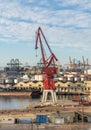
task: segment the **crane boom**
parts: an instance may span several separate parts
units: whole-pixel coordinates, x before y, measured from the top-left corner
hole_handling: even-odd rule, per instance
[[[42,58],[44,66],[44,68],[43,72],[45,76],[44,77],[43,85],[44,84],[43,96],[42,101],[43,103],[47,101],[48,92],[52,93],[51,94],[53,103],[56,103],[57,102],[56,93],[54,90],[55,90],[54,79],[53,75],[56,74],[57,74],[57,69],[54,63],[58,60],[52,51],[43,33],[40,27],[39,27],[37,31],[36,40],[35,49],[39,48],[38,47],[38,42],[40,42],[40,46],[41,50]],[[42,37],[45,42],[50,53],[50,56],[49,54],[48,59],[46,56],[44,52],[43,44],[42,39]]]
[[[48,75],[56,74],[57,72],[56,73],[57,69],[53,64],[52,66],[52,63],[56,63],[54,62],[58,60],[52,51],[43,33],[41,28],[39,27],[37,31],[36,40],[35,49],[39,48],[38,47],[38,43],[39,41],[41,50],[42,56],[42,58],[44,66],[44,73],[46,73]],[[47,46],[50,53],[50,56],[47,58],[45,57],[43,45],[41,36],[42,37],[43,37],[44,40]]]

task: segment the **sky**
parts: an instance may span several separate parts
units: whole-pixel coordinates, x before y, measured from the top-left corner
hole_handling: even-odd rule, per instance
[[[38,42],[38,44],[39,50],[38,48],[37,56],[36,58],[35,41],[36,37],[35,37],[38,27],[42,27],[41,28],[48,42],[53,53],[55,54],[59,61],[61,65],[63,65],[69,63],[69,56],[73,59],[82,61],[82,55],[86,61],[87,57],[89,61],[89,65],[91,62],[91,58],[90,54],[91,50],[91,1],[89,0],[0,0],[0,66],[6,66],[7,63],[12,59],[19,59],[21,63],[25,64],[27,63],[30,65],[35,65],[38,63],[41,56],[40,47]],[[47,48],[46,51],[48,51]]]

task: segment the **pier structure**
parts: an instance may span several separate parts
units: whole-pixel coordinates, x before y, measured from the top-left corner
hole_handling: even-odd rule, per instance
[[[51,101],[53,104],[58,102],[57,101],[56,92],[53,90],[44,90],[43,92],[42,103],[46,103],[48,100],[47,101],[49,92],[51,95],[51,99],[52,99]]]

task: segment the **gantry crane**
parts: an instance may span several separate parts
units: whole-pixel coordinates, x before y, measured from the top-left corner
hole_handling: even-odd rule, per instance
[[[74,57],[73,61],[69,55],[69,64],[64,64],[69,66],[68,70],[69,68],[70,72],[75,71],[76,71],[76,70],[78,66],[78,65],[79,64],[75,63],[75,59]]]
[[[39,27],[36,34],[36,40],[35,49],[39,48],[38,47],[38,42],[40,43],[40,47],[42,56],[43,64],[44,65],[42,73],[44,74],[44,82],[43,80],[44,87],[42,100],[43,104],[45,102],[47,102],[47,98],[49,91],[51,94],[53,104],[54,103],[55,103],[57,102],[55,88],[53,75],[56,74],[57,74],[57,69],[55,65],[55,61],[56,61],[58,60],[52,51],[42,31],[41,27]],[[46,45],[50,55],[49,55],[47,59],[43,45],[43,41],[44,41]]]

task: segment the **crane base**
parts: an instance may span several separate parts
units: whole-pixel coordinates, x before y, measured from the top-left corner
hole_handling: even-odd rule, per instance
[[[56,92],[53,90],[43,90],[43,92],[42,103],[45,103],[51,101],[51,103],[54,103],[52,104],[57,103],[57,101]],[[50,95],[51,97],[52,98],[48,100],[48,93],[52,94]]]

